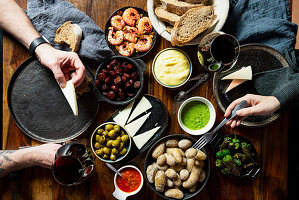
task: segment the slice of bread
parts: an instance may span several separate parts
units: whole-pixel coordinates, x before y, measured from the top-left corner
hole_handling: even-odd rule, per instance
[[[184,14],[180,19],[180,20],[175,23],[173,30],[171,34],[171,42],[173,46],[177,45],[179,46],[183,45],[187,43],[197,36],[199,34],[206,30],[207,28],[211,26],[213,22],[216,18],[216,16],[214,13],[214,7],[212,6],[202,6],[200,7],[191,9]]]
[[[66,21],[62,26],[57,29],[56,34],[54,39],[54,43],[58,43],[61,44],[65,43],[68,44],[73,52],[77,51],[79,49],[81,40],[82,38],[82,30],[79,25],[75,24],[72,24],[72,21]]]
[[[177,22],[180,18],[180,16],[173,13],[169,12],[163,8],[164,7],[160,5],[155,8],[155,13],[160,20],[168,23],[172,25],[176,24],[174,23]]]
[[[181,16],[181,15],[185,14],[188,10],[192,8],[200,7],[203,5],[199,4],[194,4],[181,1],[177,0],[160,0],[163,7],[168,11],[172,13],[174,13]]]

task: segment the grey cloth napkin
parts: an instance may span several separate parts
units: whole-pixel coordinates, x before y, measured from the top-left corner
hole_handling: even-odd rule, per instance
[[[67,21],[71,21],[76,24],[80,26],[83,32],[83,35],[81,43],[80,48],[77,53],[78,53],[80,57],[88,61],[90,61],[96,66],[100,64],[104,59],[113,55],[113,52],[109,48],[106,42],[105,38],[105,34],[97,25],[93,20],[84,13],[78,10],[75,6],[68,2],[59,0],[27,0],[27,14],[30,19],[38,32],[42,35],[49,40],[49,41],[55,48],[67,51],[71,50],[66,46],[54,43],[54,39],[57,29],[63,24]]]

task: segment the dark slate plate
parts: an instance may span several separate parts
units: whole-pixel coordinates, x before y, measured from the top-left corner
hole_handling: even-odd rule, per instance
[[[151,102],[152,108],[145,113],[139,116],[143,116],[147,113],[151,112],[150,116],[135,135],[136,136],[139,134],[143,133],[154,128],[154,127],[161,126],[160,128],[150,140],[139,150],[132,139],[132,144],[131,149],[129,153],[124,160],[120,161],[120,163],[125,163],[130,161],[140,154],[142,153],[150,147],[153,142],[155,142],[158,137],[162,135],[166,128],[168,124],[168,113],[164,105],[160,100],[153,96],[149,95],[143,95],[149,100],[150,104]],[[113,119],[122,109],[121,109],[117,111],[106,121],[110,122],[108,121],[114,122]],[[142,96],[135,100],[133,107],[131,111],[132,114],[132,112],[138,103]]]
[[[33,58],[29,58],[20,65],[14,73],[10,81],[7,93],[8,107],[13,118],[20,129],[27,135],[32,138],[42,142],[64,142],[78,136],[86,130],[92,122],[96,115],[98,110],[98,103],[93,93],[91,92],[85,94],[77,100],[79,116],[75,116],[57,83],[51,71],[40,64],[38,60]],[[90,70],[86,67],[86,73],[93,82],[93,76]]]
[[[253,85],[253,81],[248,81],[240,85],[227,93],[223,93],[231,82],[230,80],[220,80],[225,76],[245,66],[251,65],[253,73],[253,78],[256,73],[267,71],[289,66],[288,62],[286,60],[279,52],[272,48],[268,46],[259,44],[248,44],[242,46],[238,60],[234,67],[230,71],[222,72],[216,72],[214,75],[213,84],[213,88],[214,96],[218,105],[223,113],[232,101],[249,93],[254,94],[258,94]],[[266,116],[251,116],[246,118],[241,124],[241,125],[249,127],[260,127],[265,126],[276,120],[279,116],[278,112],[272,115]]]

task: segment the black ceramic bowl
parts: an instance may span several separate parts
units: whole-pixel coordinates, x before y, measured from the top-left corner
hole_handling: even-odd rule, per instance
[[[122,13],[128,8],[133,8],[137,10],[139,14],[145,17],[148,17],[148,13],[144,10],[138,7],[128,6],[129,7],[124,7],[117,10],[112,13],[109,17],[106,23],[105,28],[105,36],[107,44],[112,51],[117,55],[121,55],[115,47],[115,46],[109,43],[108,38],[109,27],[111,27],[111,18],[121,12]],[[151,50],[154,46],[158,35],[154,28],[152,28],[153,36],[152,41],[152,45],[150,49],[148,51],[144,52],[136,52],[129,58],[140,58],[144,56],[149,52],[151,51]]]
[[[260,172],[260,168],[258,164],[257,163],[257,153],[252,143],[246,138],[239,135],[231,134],[229,135],[222,136],[218,135],[216,136],[213,142],[214,143],[213,147],[214,153],[214,165],[215,163],[216,158],[216,154],[220,149],[220,147],[219,147],[222,143],[225,137],[229,137],[238,139],[247,143],[247,144],[251,144],[252,148],[253,158],[254,162],[257,164],[245,170],[241,170],[241,172],[240,176],[236,176],[231,174],[222,173],[221,170],[223,168],[218,168],[220,173],[233,178],[238,178],[249,177],[253,179],[254,179],[259,172]]]
[[[98,101],[105,101],[111,104],[116,105],[125,105],[129,103],[138,97],[141,93],[144,83],[144,72],[146,68],[146,66],[144,62],[142,60],[138,59],[134,59],[126,57],[120,56],[112,56],[99,65],[99,66],[96,71],[95,78],[96,81],[98,75],[101,71],[104,68],[113,60],[115,59],[120,62],[124,62],[125,61],[132,64],[138,73],[139,75],[140,83],[140,87],[137,91],[135,95],[131,97],[127,97],[127,99],[123,100],[111,100],[102,93],[95,83],[94,92],[95,93]]]
[[[159,192],[155,189],[155,185],[149,182],[146,176],[146,168],[156,160],[152,158],[152,152],[157,145],[158,144],[171,138],[184,139],[188,139],[193,142],[193,145],[196,141],[197,140],[189,136],[181,134],[172,134],[174,135],[169,135],[162,138],[153,144],[149,150],[147,154],[145,159],[144,170],[145,178],[147,181],[147,182],[151,189],[161,197],[165,199],[172,200],[174,199],[172,198],[166,197],[163,192]],[[205,161],[205,165],[204,169],[206,173],[206,177],[204,181],[203,182],[198,184],[196,189],[195,192],[189,192],[189,190],[187,189],[183,189],[182,191],[184,194],[184,200],[194,197],[196,195],[203,189],[207,182],[209,178],[210,174],[210,164],[209,157],[207,157],[207,159]],[[203,147],[202,151],[206,153],[207,155],[207,153]]]

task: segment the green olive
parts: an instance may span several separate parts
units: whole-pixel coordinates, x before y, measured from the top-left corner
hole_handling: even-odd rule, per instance
[[[115,127],[111,124],[107,124],[105,127],[105,129],[108,131],[110,131]]]
[[[101,156],[102,154],[103,156],[103,152],[104,153],[102,149],[97,150],[95,151],[97,155]]]
[[[103,154],[103,156],[101,156],[105,159],[108,159],[109,157],[109,155],[107,154]]]
[[[118,148],[120,150],[122,150],[124,147],[124,142],[120,142],[120,144]]]
[[[102,135],[106,137],[108,136],[108,131],[106,130],[102,132]]]
[[[95,148],[98,149],[100,148],[100,143],[98,142],[95,143]]]
[[[96,137],[95,137],[97,142],[101,141],[100,140],[100,138],[101,136],[97,134]]]
[[[116,147],[119,146],[120,142],[119,140],[113,140],[112,145],[112,146]]]
[[[106,144],[107,147],[111,147],[113,142],[113,140],[108,140]]]
[[[123,142],[125,142],[129,140],[129,136],[127,135],[123,135],[121,138]]]
[[[127,150],[128,149],[124,148],[118,153],[121,155],[122,155],[126,154]]]
[[[115,154],[114,155],[118,154],[119,151],[115,148],[114,147],[111,151],[111,154]]]
[[[119,125],[114,125],[114,129],[118,134],[120,131],[121,130]]]
[[[115,131],[116,130],[111,130],[110,132],[109,130],[108,136],[114,139],[117,135]]]
[[[97,133],[100,134],[104,132],[104,129],[101,129],[101,128],[97,130]]]
[[[110,157],[110,159],[114,161],[115,159],[116,161],[116,156],[113,154],[111,154]]]
[[[105,136],[100,136],[100,138],[98,142],[101,144],[104,144],[105,140]]]
[[[125,132],[123,131],[121,131],[121,136],[125,135]]]
[[[110,154],[111,150],[109,149],[111,148],[105,147],[104,146],[103,151],[105,154]]]
[[[115,139],[118,140],[121,142],[121,136],[119,136]]]

